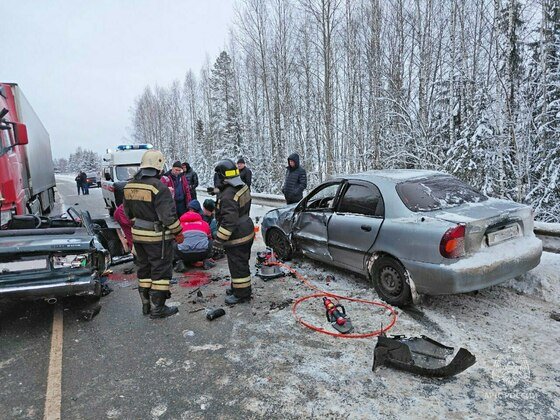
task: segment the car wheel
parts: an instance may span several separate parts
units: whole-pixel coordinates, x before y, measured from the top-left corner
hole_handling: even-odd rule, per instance
[[[273,229],[268,232],[266,244],[271,247],[274,251],[279,259],[286,261],[290,259],[292,255],[292,248],[290,243],[288,239],[285,234],[278,229]]]
[[[399,306],[405,306],[411,303],[412,297],[410,287],[407,281],[408,275],[405,269],[399,261],[392,257],[384,255],[376,260],[372,268],[371,278],[375,289],[381,299],[392,305]]]

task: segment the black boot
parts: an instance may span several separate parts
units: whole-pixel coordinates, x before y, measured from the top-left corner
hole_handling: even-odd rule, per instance
[[[251,295],[244,297],[237,297],[232,293],[226,296],[225,301],[226,305],[235,305],[240,303],[247,302],[251,299]],[[227,290],[226,293],[227,294]]]
[[[155,291],[151,290],[150,294],[153,307],[150,314],[150,319],[164,318],[178,313],[178,307],[169,307],[165,305],[165,302],[169,295],[170,295],[168,291]]]
[[[149,315],[151,310],[150,305],[150,298],[149,293],[150,289],[142,287],[139,287],[138,290],[141,298],[142,306],[142,311],[143,315]]]

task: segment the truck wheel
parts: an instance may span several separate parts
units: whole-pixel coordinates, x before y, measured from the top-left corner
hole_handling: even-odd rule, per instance
[[[278,229],[272,229],[268,232],[267,237],[266,244],[272,248],[277,255],[279,259],[284,261],[289,260],[292,256],[292,248],[290,243],[288,239],[285,234]]]
[[[371,271],[371,280],[376,291],[381,299],[390,304],[401,307],[410,304],[412,300],[411,290],[408,281],[408,274],[402,264],[396,259],[387,255],[383,255],[375,261]]]

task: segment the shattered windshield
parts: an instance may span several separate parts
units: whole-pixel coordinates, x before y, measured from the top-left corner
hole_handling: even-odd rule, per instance
[[[439,176],[425,179],[408,181],[398,184],[396,189],[399,196],[408,209],[414,212],[419,212],[439,210],[458,206],[467,203],[476,203],[488,200],[485,196],[455,177],[449,176]]]

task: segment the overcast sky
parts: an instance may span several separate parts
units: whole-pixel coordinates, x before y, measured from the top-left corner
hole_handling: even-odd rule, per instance
[[[197,74],[208,56],[212,62],[225,45],[233,17],[233,0],[22,0],[2,0],[3,19],[0,25],[0,81],[18,83],[50,134],[54,157],[66,157],[79,146],[103,153],[106,148],[122,143],[124,136],[129,137],[130,109],[133,102],[147,84],[168,85],[173,79],[182,79],[189,68]]]

